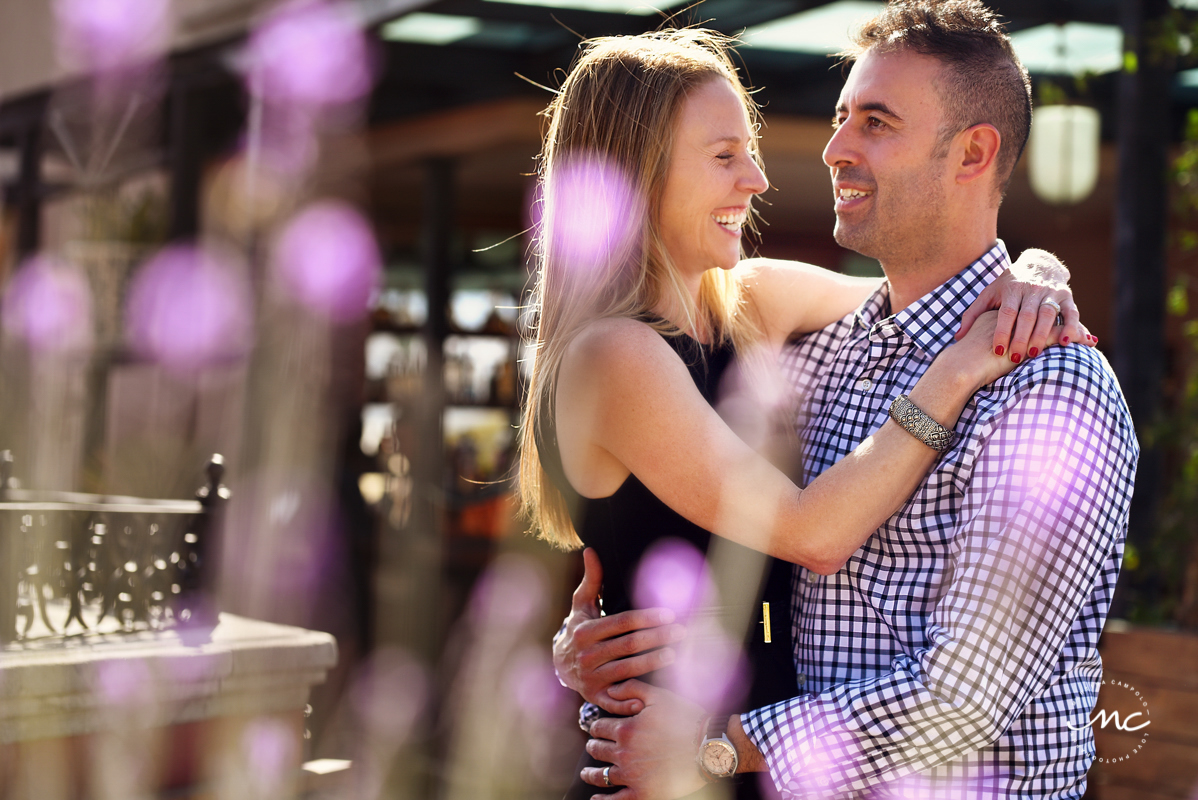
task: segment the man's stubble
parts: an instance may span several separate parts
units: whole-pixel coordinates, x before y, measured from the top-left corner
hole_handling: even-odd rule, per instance
[[[909,175],[894,175],[888,181],[885,193],[875,192],[873,205],[867,214],[856,220],[844,220],[838,215],[833,237],[841,246],[879,261],[888,277],[893,278],[920,269],[920,265],[936,258],[944,247],[950,233],[944,188],[940,180],[944,159],[933,158],[920,168],[911,170]],[[852,167],[840,169],[839,176],[851,180],[856,179]]]

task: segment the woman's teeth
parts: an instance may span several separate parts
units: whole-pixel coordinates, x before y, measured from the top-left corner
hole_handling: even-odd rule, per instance
[[[870,195],[872,192],[854,189],[843,188],[839,190],[839,195],[841,199],[847,200]]]
[[[732,231],[739,231],[747,219],[747,211],[733,214],[713,214],[712,217],[716,222],[727,230]]]

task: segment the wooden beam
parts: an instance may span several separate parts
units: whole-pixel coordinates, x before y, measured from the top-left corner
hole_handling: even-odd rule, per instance
[[[830,112],[827,120],[787,115],[765,115],[761,135],[761,145],[763,156],[767,159],[772,156],[799,156],[820,159],[832,133],[830,122],[831,116]]]
[[[540,147],[542,120],[538,115],[547,103],[529,99],[509,99],[448,110],[388,124],[376,128],[367,134],[370,169],[420,162],[430,159],[456,158],[515,144],[529,144],[535,150]]]

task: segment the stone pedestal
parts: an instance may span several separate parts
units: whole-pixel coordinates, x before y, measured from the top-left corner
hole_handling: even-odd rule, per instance
[[[0,797],[16,800],[134,799],[154,797],[169,789],[171,797],[261,800],[295,797],[303,752],[304,712],[311,686],[322,682],[337,658],[335,640],[327,634],[221,614],[217,628],[201,633],[172,631],[98,633],[21,641],[0,651]]]

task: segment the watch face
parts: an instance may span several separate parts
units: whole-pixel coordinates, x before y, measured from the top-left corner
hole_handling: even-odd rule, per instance
[[[706,742],[702,751],[702,766],[710,774],[717,777],[730,775],[734,772],[736,765],[736,756],[735,749],[727,742],[720,740]]]

